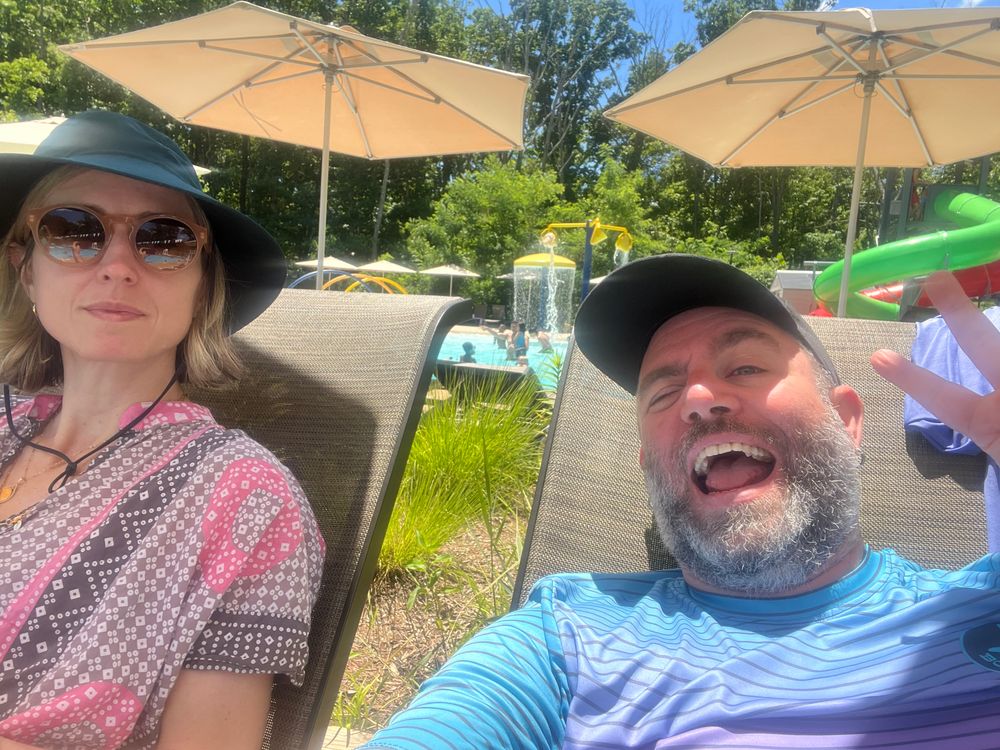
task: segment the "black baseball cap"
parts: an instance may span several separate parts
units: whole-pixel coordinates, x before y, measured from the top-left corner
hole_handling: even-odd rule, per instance
[[[8,232],[32,186],[45,175],[61,166],[74,165],[115,174],[173,189],[191,196],[200,206],[209,221],[213,240],[220,253],[225,269],[230,333],[237,330],[255,318],[274,301],[284,284],[287,263],[277,241],[251,218],[227,206],[204,192],[191,162],[170,138],[133,118],[113,112],[92,110],[71,117],[55,128],[39,145],[33,154],[0,154],[0,238]]]
[[[748,274],[722,261],[685,254],[668,254],[644,258],[623,266],[605,278],[587,297],[580,308],[575,321],[574,334],[577,345],[592,363],[610,378],[632,394],[636,393],[641,365],[649,344],[657,330],[669,319],[688,310],[701,307],[728,307],[758,315],[787,332],[812,354],[837,385],[841,382],[833,361],[808,324],[789,306]]]

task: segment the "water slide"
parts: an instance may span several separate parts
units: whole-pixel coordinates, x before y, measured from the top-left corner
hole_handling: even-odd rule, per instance
[[[898,320],[899,304],[878,298],[879,294],[865,295],[861,291],[892,285],[904,280],[945,269],[954,271],[971,297],[989,290],[1000,292],[1000,265],[996,265],[1000,258],[1000,204],[976,194],[944,191],[934,200],[933,210],[937,215],[955,223],[959,228],[910,237],[859,252],[853,258],[848,288],[849,296],[846,308],[848,317],[888,320]],[[814,296],[829,310],[837,309],[843,261],[839,261],[826,269],[814,282]],[[964,271],[991,264],[985,274],[982,270]]]

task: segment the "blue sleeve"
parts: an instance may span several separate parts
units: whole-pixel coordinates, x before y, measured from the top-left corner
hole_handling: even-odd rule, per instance
[[[522,609],[509,613],[473,637],[431,678],[426,681],[410,705],[395,716],[364,748],[391,748],[395,750],[556,750],[562,746],[569,703],[569,688],[558,633],[548,600],[551,590],[543,583],[533,591],[532,599]]]

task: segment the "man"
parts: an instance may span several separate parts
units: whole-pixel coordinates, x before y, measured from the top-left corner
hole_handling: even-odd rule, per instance
[[[724,263],[677,254],[640,260],[617,271],[591,293],[578,314],[575,331],[579,347],[599,369],[636,395],[642,463],[658,525],[681,570],[625,575],[559,575],[539,581],[525,606],[494,623],[468,642],[369,746],[395,748],[994,748],[1000,745],[1000,556],[988,556],[958,572],[926,571],[892,552],[867,549],[859,533],[861,402],[855,391],[841,382],[830,359],[807,325],[756,281]],[[877,371],[907,391],[995,458],[1000,457],[1000,393],[979,397],[887,352],[877,352],[871,360]],[[925,285],[963,347],[991,382],[1000,385],[1000,334],[975,310],[949,275],[937,275]]]

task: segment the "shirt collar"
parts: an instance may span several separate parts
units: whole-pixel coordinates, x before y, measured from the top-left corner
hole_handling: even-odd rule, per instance
[[[160,425],[184,423],[194,421],[214,421],[212,414],[206,407],[188,401],[162,401],[134,427],[134,431],[144,431]],[[28,417],[35,421],[46,421],[61,407],[62,397],[57,395],[42,394],[35,397],[28,411]],[[134,403],[125,410],[118,422],[118,426],[121,430],[146,409],[152,401]]]

